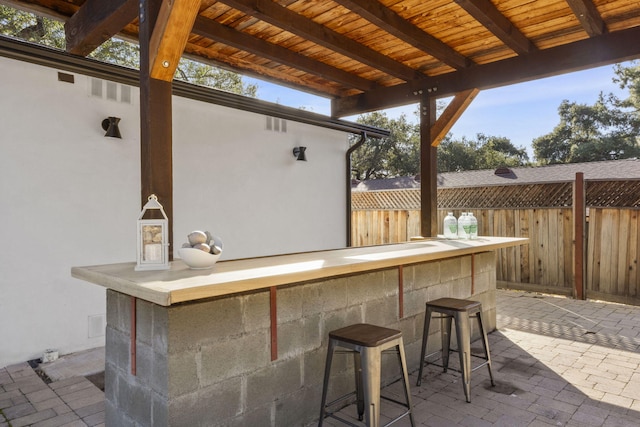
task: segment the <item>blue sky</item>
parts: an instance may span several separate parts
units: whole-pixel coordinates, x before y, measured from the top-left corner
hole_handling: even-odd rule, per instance
[[[514,145],[527,148],[531,160],[534,160],[530,142],[535,138],[551,132],[559,120],[557,109],[561,102],[566,99],[572,102],[594,104],[600,92],[617,94],[622,97],[626,97],[628,92],[619,88],[611,79],[615,76],[612,65],[514,85],[481,91],[451,130],[455,138],[475,138],[477,133],[509,138]],[[258,84],[258,98],[296,108],[303,107],[313,112],[330,115],[330,100],[268,83],[246,78],[247,81]],[[407,106],[386,110],[389,117],[397,117],[404,112],[409,120],[416,121],[415,115],[416,105]],[[357,117],[346,117],[348,121]]]

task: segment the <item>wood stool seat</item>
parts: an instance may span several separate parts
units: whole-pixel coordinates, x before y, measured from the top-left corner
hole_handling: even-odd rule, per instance
[[[325,417],[331,417],[347,424],[355,425],[340,417],[334,412],[328,412],[327,409],[337,403],[346,399],[356,393],[357,399],[358,420],[362,421],[364,417],[367,426],[376,427],[380,426],[380,399],[384,398],[408,409],[385,425],[391,424],[409,414],[411,426],[414,426],[410,392],[402,336],[401,331],[369,324],[362,323],[352,325],[339,329],[330,332],[325,369],[319,426],[322,426]],[[345,395],[327,404],[326,400],[333,356],[337,346],[349,349],[353,354],[354,358],[356,382],[356,391]],[[395,349],[402,372],[402,378],[404,385],[405,403],[381,395],[381,356],[382,352],[393,348]]]
[[[395,339],[401,338],[403,332],[396,330],[368,324],[354,324],[328,333],[330,338],[357,345],[368,347],[376,347]]]
[[[482,304],[478,301],[468,300],[464,299],[448,298],[442,298],[432,301],[426,303],[426,306],[443,313],[451,311],[466,311],[470,314],[474,314],[478,311],[482,309]]]
[[[466,401],[470,403],[470,379],[472,371],[486,365],[488,369],[491,383],[495,387],[491,366],[491,360],[488,340],[482,319],[482,305],[479,301],[451,298],[441,298],[426,303],[426,310],[424,324],[421,355],[417,386],[421,384],[423,369],[424,365],[429,363],[427,359],[434,353],[425,356],[431,318],[433,313],[440,313],[441,315],[442,365],[445,373],[448,369],[449,355],[451,351],[459,352],[460,368]],[[484,351],[484,356],[471,355],[471,331],[469,318],[474,315],[476,317]],[[450,346],[452,321],[455,321],[457,344],[457,350],[452,350]],[[471,363],[471,356],[483,358],[484,362],[472,369]]]

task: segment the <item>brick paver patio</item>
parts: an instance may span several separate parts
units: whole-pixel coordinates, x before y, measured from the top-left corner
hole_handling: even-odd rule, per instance
[[[640,426],[640,307],[590,301],[580,301],[559,297],[512,291],[498,291],[498,330],[489,335],[496,386],[491,388],[486,367],[473,372],[471,404],[465,401],[459,374],[450,370],[446,374],[433,365],[426,368],[421,387],[415,387],[416,371],[410,377],[416,424],[420,426],[577,426]],[[0,369],[0,427],[35,426],[39,427],[104,426],[104,394],[83,376],[46,384],[26,362]],[[384,394],[394,394],[401,401],[401,384],[395,383],[385,389]],[[389,404],[383,404],[383,417],[393,416],[398,409]],[[353,417],[354,408],[343,409],[343,417]],[[409,426],[408,418],[393,425]],[[325,425],[341,425],[328,418]]]

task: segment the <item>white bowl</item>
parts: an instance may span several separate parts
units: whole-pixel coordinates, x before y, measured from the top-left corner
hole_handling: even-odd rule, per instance
[[[193,269],[204,269],[211,268],[217,262],[221,255],[222,254],[214,254],[208,253],[199,249],[191,248],[178,248],[178,253],[183,262]]]

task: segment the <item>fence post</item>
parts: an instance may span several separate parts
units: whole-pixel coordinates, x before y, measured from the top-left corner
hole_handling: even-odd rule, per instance
[[[585,205],[586,203],[586,195],[584,181],[584,174],[577,171],[573,187],[573,207],[574,229],[574,276],[575,298],[582,300],[586,299],[585,290],[585,233],[586,211]]]

